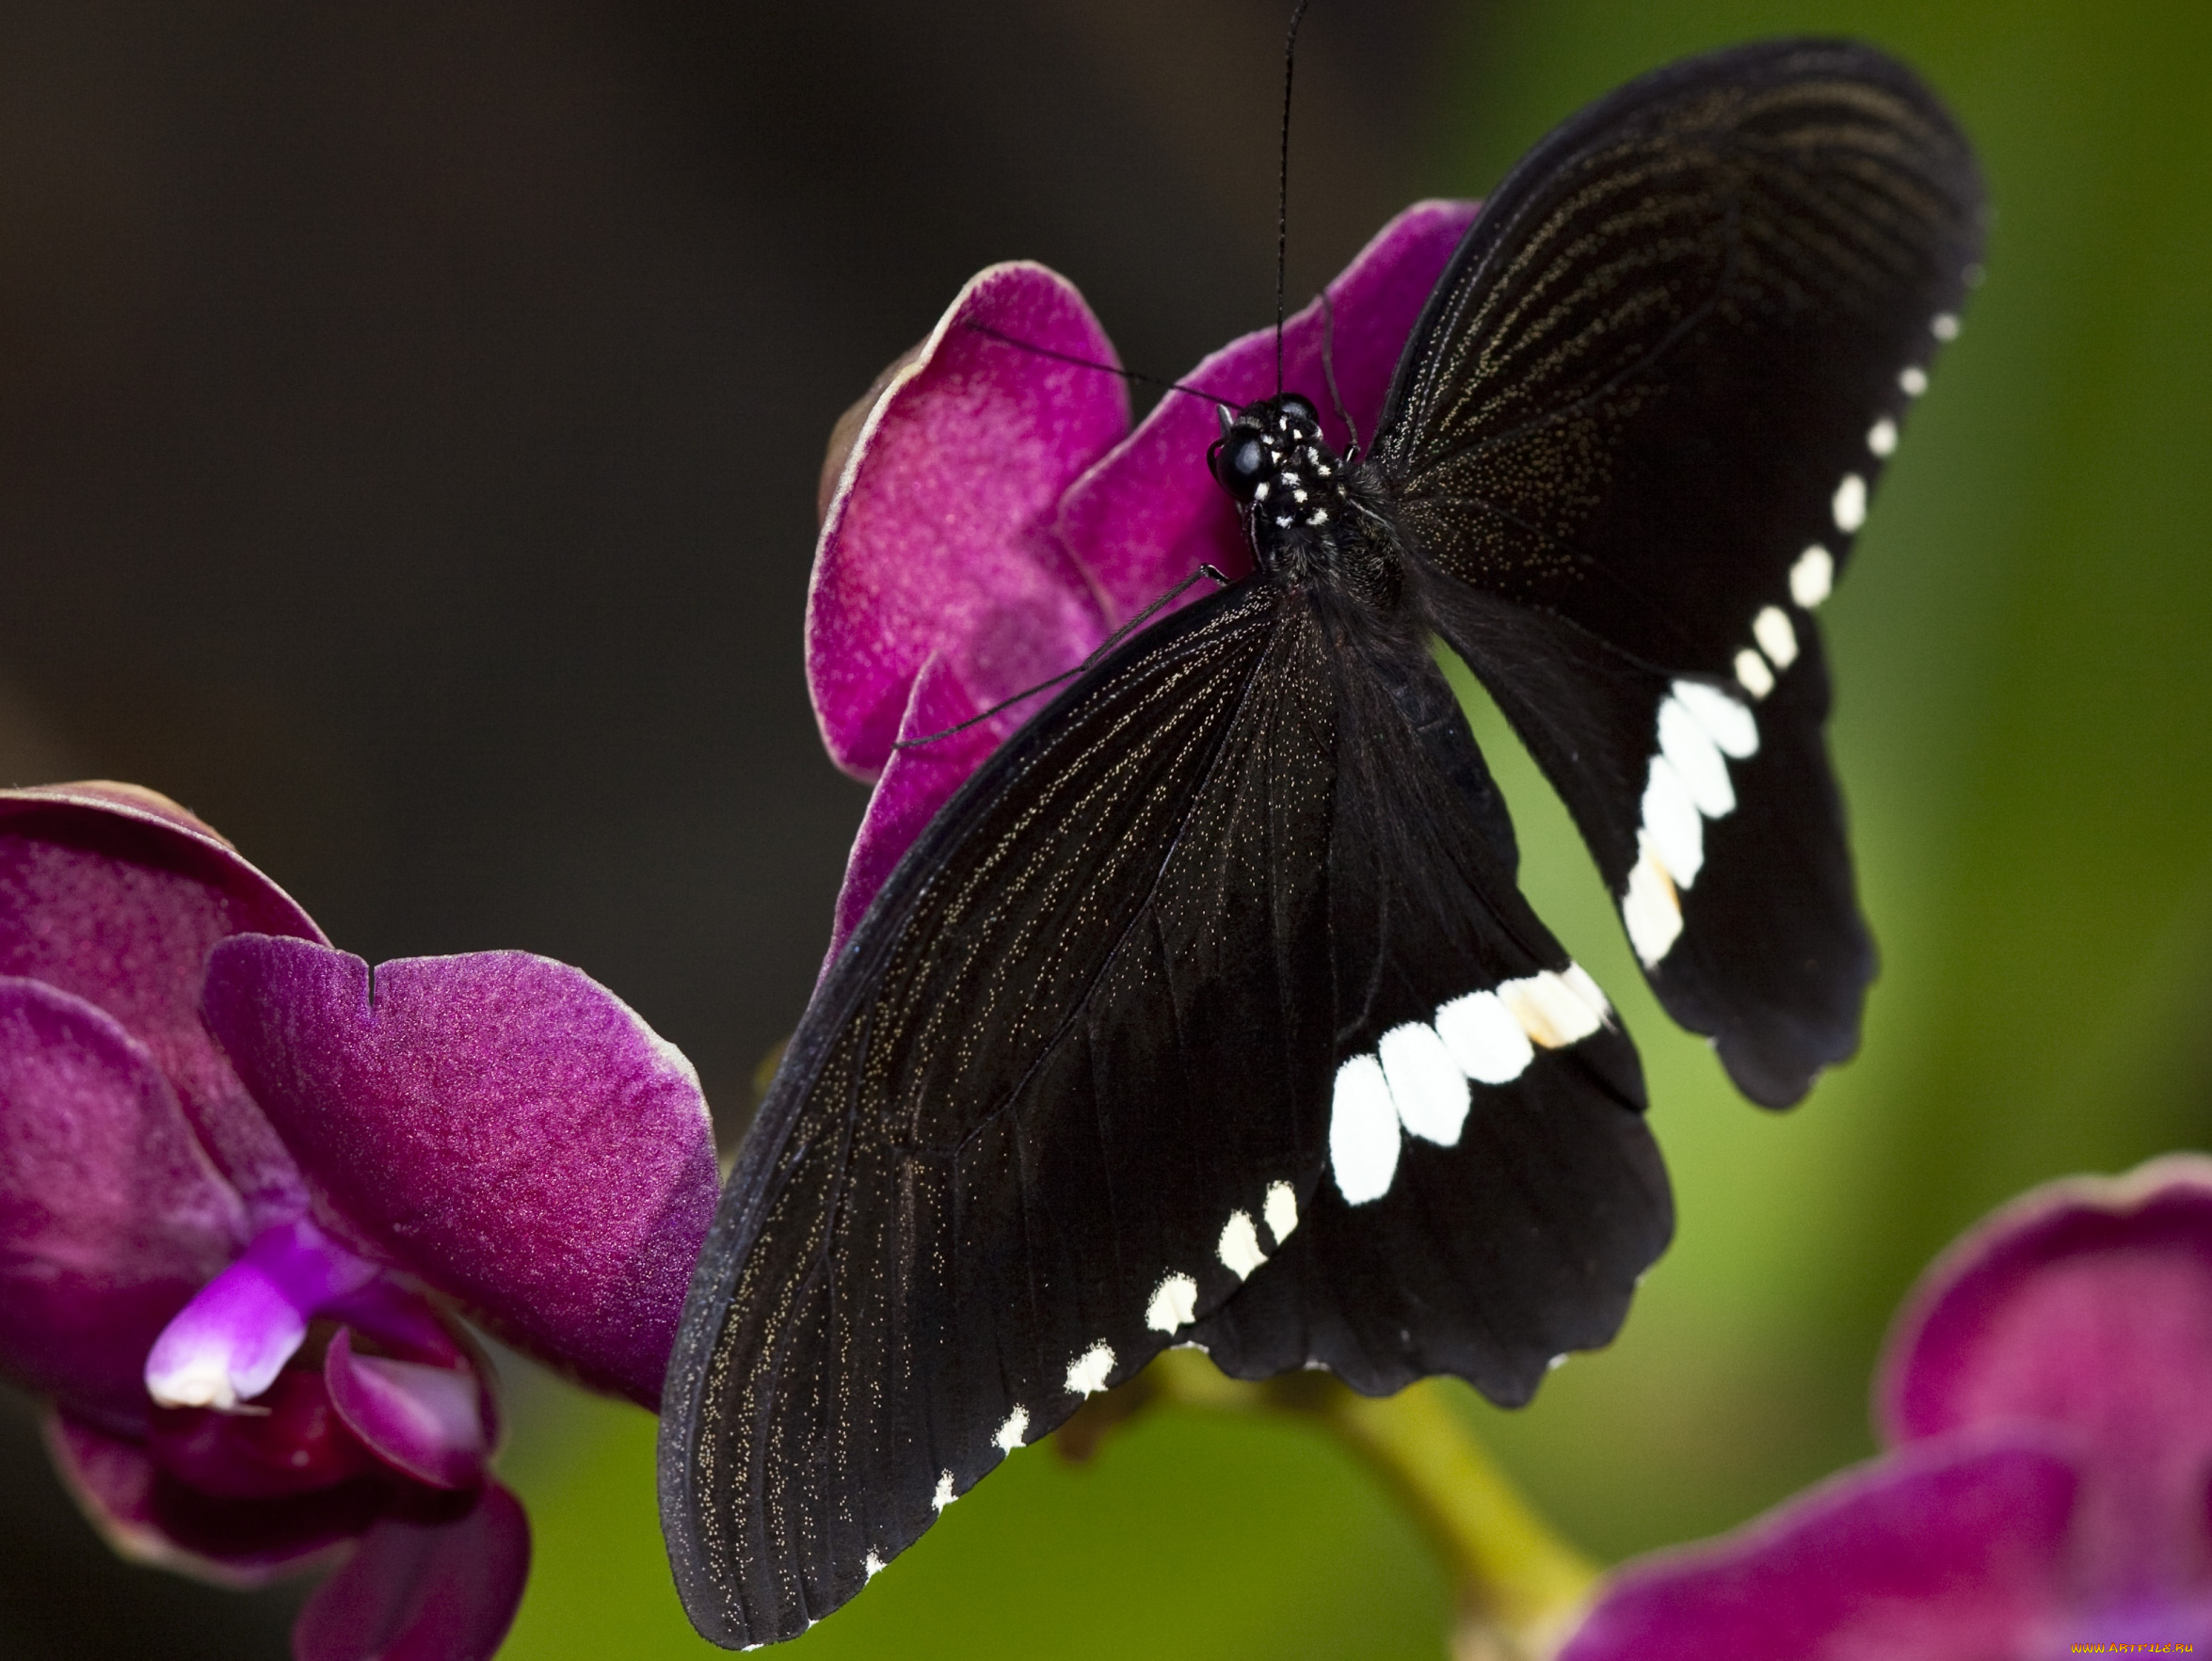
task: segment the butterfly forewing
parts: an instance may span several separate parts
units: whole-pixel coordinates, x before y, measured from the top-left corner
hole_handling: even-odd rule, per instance
[[[1935,350],[1951,333],[1980,236],[1981,191],[1969,152],[1939,104],[1905,69],[1869,48],[1785,41],[1694,58],[1629,86],[1570,121],[1518,166],[1472,228],[1408,344],[1377,439],[1377,457],[1407,542],[1438,575],[1438,626],[1483,676],[1579,817],[1661,1000],[1688,1026],[1715,1034],[1739,1085],[1771,1105],[1797,1099],[1819,1068],[1851,1054],[1873,956],[1852,893],[1839,807],[1819,734],[1829,701],[1812,614],[1835,582]],[[1665,707],[1682,682],[1727,698],[1751,721],[1741,755],[1728,747],[1739,717],[1690,692],[1675,701],[1723,728],[1709,745]],[[1557,682],[1562,620],[1579,631],[1563,697],[1525,681],[1518,663],[1540,659]],[[1470,618],[1459,583],[1512,604]]]

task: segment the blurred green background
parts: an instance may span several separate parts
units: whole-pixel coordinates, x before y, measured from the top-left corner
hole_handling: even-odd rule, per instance
[[[583,965],[691,1053],[732,1134],[758,1059],[803,1007],[861,792],[821,759],[804,700],[797,635],[822,442],[835,415],[990,260],[1041,257],[1080,283],[1132,366],[1170,374],[1270,312],[1279,0],[18,0],[0,13],[0,772],[13,778],[132,776],[191,804],[297,895],[340,943],[371,958],[510,945]],[[1913,422],[1825,624],[1838,695],[1833,737],[1882,963],[1861,1057],[1781,1117],[1750,1108],[1650,1003],[1578,838],[1491,712],[1476,722],[1515,807],[1531,898],[1620,1004],[1643,1049],[1681,1225],[1615,1347],[1570,1364],[1514,1415],[1464,1397],[1468,1419],[1562,1529],[1607,1560],[1730,1526],[1870,1448],[1866,1388],[1888,1315],[1930,1254],[1995,1203],[2043,1178],[2212,1142],[2212,8],[2199,0],[1953,0],[1823,5],[1723,0],[1317,0],[1304,38],[1292,171],[1290,290],[1310,294],[1399,206],[1421,194],[1481,194],[1548,126],[1627,77],[1687,52],[1778,31],[1842,31],[1899,51],[1949,99],[1981,152],[1996,206],[1987,276]],[[1009,1461],[794,1656],[1437,1657],[1450,1611],[1428,1548],[1348,1456],[1303,1427],[1161,1413],[1116,1435],[1080,1469],[1040,1447]],[[513,1366],[507,1476],[530,1504],[538,1556],[508,1661],[701,1655],[671,1592],[653,1512],[652,1422]],[[0,1399],[0,1657],[280,1656],[297,1589],[241,1598],[116,1563],[66,1509],[14,1397]]]
[[[1522,0],[1464,32],[1429,126],[1425,191],[1479,194],[1549,124],[1633,73],[1690,51],[1778,31],[1848,32],[1901,53],[1948,98],[1981,152],[1997,210],[1981,289],[1912,424],[1848,580],[1824,614],[1839,693],[1833,736],[1883,961],[1860,1056],[1791,1114],[1768,1116],[1734,1096],[1707,1050],[1659,1016],[1568,820],[1490,712],[1478,727],[1515,807],[1534,903],[1617,998],[1642,1046],[1682,1221],[1617,1344],[1563,1368],[1526,1412],[1466,1411],[1538,1502],[1572,1537],[1607,1559],[1724,1528],[1869,1448],[1866,1387],[1888,1314],[1926,1259],[1981,1211],[2034,1181],[2212,1141],[2212,7],[2151,1],[1809,5],[1716,0]],[[1161,1413],[1111,1441],[1087,1467],[1030,1450],[964,1501],[855,1603],[791,1651],[815,1656],[1436,1656],[1448,1616],[1444,1580],[1417,1536],[1349,1459],[1304,1428]],[[650,1509],[651,1425],[639,1414],[534,1390],[508,1467],[537,1525],[540,1560],[507,1657],[704,1654],[669,1596]]]

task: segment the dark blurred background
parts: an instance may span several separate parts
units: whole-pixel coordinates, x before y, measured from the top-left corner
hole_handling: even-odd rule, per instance
[[[834,0],[811,6],[9,0],[0,15],[0,775],[135,778],[188,803],[367,958],[519,946],[581,964],[695,1058],[727,1130],[744,1120],[755,1068],[804,1005],[862,791],[823,759],[806,702],[798,641],[823,441],[834,418],[985,263],[1036,257],[1077,279],[1132,366],[1170,375],[1271,313],[1282,0]],[[1644,1048],[1684,1225],[1618,1347],[1566,1369],[1524,1415],[1467,1409],[1563,1524],[1606,1557],[1727,1525],[1866,1448],[1864,1384],[1886,1315],[1929,1253],[1987,1206],[2044,1175],[2118,1165],[2212,1134],[2212,460],[2210,12],[2160,0],[1789,4],[1757,0],[1316,0],[1299,57],[1290,288],[1306,296],[1412,197],[1480,193],[1550,123],[1621,79],[1686,51],[1788,28],[1862,34],[1919,63],[1982,145],[2000,211],[1984,291],[1914,425],[1832,617],[1839,755],[1883,963],[1863,1058],[1787,1119],[1755,1114],[1650,1007],[1572,832],[1486,711],[1476,715],[1521,817],[1532,897],[1621,1002]],[[1409,1528],[1345,1460],[1295,1429],[1160,1418],[1077,1472],[1035,1453],[982,1489],[809,1648],[847,1654],[1435,1655],[1445,1618],[1443,1584]],[[522,1371],[508,1469],[537,1524],[540,1562],[510,1656],[693,1654],[651,1525],[650,1423]],[[223,1595],[111,1560],[46,1475],[24,1402],[0,1410],[0,1655],[281,1656],[293,1594]]]

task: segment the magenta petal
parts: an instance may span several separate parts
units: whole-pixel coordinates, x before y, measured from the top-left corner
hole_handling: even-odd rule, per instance
[[[965,729],[923,745],[893,752],[882,772],[851,852],[836,908],[831,946],[825,963],[832,962],[908,847],[983,761],[1049,699],[1048,695],[979,721]],[[922,668],[902,723],[901,737],[910,739],[940,733],[968,720],[977,706],[942,660],[933,658]]]
[[[481,1386],[473,1371],[353,1354],[350,1333],[341,1328],[325,1353],[324,1377],[332,1403],[345,1422],[377,1457],[409,1476],[437,1488],[471,1488],[482,1479],[489,1445]]]
[[[497,1483],[488,1483],[463,1514],[422,1519],[389,1514],[367,1531],[352,1557],[318,1589],[296,1622],[292,1643],[297,1661],[483,1661],[493,1654],[512,1623],[526,1582],[530,1557],[529,1525],[521,1504]]]
[[[826,744],[839,766],[868,778],[885,767],[923,664],[941,656],[972,700],[961,718],[1078,663],[1104,634],[1095,599],[1049,531],[1062,491],[1129,429],[1126,388],[1115,374],[1058,360],[975,331],[973,323],[1038,348],[1113,365],[1113,346],[1071,284],[1039,265],[994,265],[970,280],[914,361],[896,375],[868,418],[827,511],[813,574],[807,624],[808,676]]]
[[[2158,1159],[2119,1179],[2078,1178],[2046,1185],[1996,1213],[1955,1245],[1926,1275],[1891,1336],[1877,1387],[1878,1413],[1886,1435],[1906,1442],[1970,1425],[2027,1421],[2061,1429],[2082,1450],[2083,1467],[2095,1473],[2084,1567],[2092,1584],[2113,1589],[2139,1582],[2172,1583],[2205,1571],[2202,1491],[2212,1453],[2212,1159],[2186,1154]]]
[[[193,1490],[159,1469],[142,1444],[115,1437],[61,1412],[46,1420],[46,1444],[58,1472],[84,1513],[119,1556],[231,1588],[251,1588],[308,1566],[367,1527],[388,1496],[382,1480],[345,1482],[312,1493],[273,1499],[221,1497]]]
[[[0,978],[0,1370],[122,1429],[142,1426],[150,1407],[139,1380],[146,1349],[200,1284],[221,1270],[246,1240],[246,1209],[208,1159],[153,1060],[113,1018],[82,999],[35,981]]]
[[[1219,432],[1215,410],[1202,400],[1171,394],[1120,444],[1070,489],[1058,520],[1059,536],[1103,600],[1107,621],[1115,626],[1135,615],[1210,561],[1234,578],[1250,570],[1251,558],[1231,503],[1209,471],[1206,454]],[[1431,200],[1414,204],[1387,224],[1328,289],[1335,313],[1332,359],[1338,390],[1364,442],[1370,442],[1391,376],[1419,312],[1480,204]],[[1240,406],[1276,391],[1274,331],[1271,328],[1246,335],[1206,359],[1181,383]],[[1325,435],[1340,450],[1351,439],[1335,411],[1322,368],[1324,313],[1318,300],[1287,322],[1283,342],[1283,389],[1306,395],[1321,411]]]
[[[206,1409],[169,1409],[156,1414],[144,1445],[163,1473],[208,1498],[261,1500],[302,1495],[382,1473],[380,1466],[337,1413],[320,1370],[297,1366],[285,1368],[248,1411],[226,1413]]]
[[[1645,1558],[1612,1578],[1559,1661],[2003,1661],[2030,1653],[2029,1637],[2049,1628],[2076,1480],[2072,1465],[2034,1441],[1977,1438],[1914,1448],[1844,1474],[1736,1534],[1711,1543]]]
[[[717,1175],[707,1110],[689,1062],[611,994],[570,966],[516,951],[392,962],[372,972],[361,959],[303,941],[245,935],[223,943],[208,958],[206,1017],[291,1149],[336,1227],[461,1302],[521,1348],[653,1408],[689,1278],[714,1206]]]
[[[0,791],[0,974],[32,978],[72,992],[110,1014],[151,1051],[219,1168],[256,1210],[256,1223],[299,1209],[301,1190],[289,1158],[200,1024],[197,1009],[204,954],[216,941],[242,931],[322,939],[303,911],[215,832],[163,797],[125,785],[76,785]]]

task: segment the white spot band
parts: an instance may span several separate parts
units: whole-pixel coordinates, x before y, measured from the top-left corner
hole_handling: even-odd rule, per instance
[[[1457,1145],[1469,1105],[1468,1079],[1434,1027],[1419,1022],[1401,1025],[1384,1033],[1378,1043],[1378,1056],[1402,1125],[1407,1133],[1444,1146]]]
[[[1389,1190],[1398,1163],[1401,1138],[1399,1118],[1381,1063],[1373,1054],[1360,1054],[1348,1059],[1339,1067],[1334,1086],[1330,1132],[1331,1165],[1339,1190],[1348,1205],[1357,1206],[1382,1197]]]
[[[1337,1070],[1328,1141],[1333,1175],[1347,1205],[1364,1205],[1387,1194],[1394,1179],[1406,1134],[1448,1147],[1459,1143],[1472,1102],[1469,1081],[1500,1086],[1520,1077],[1539,1047],[1563,1047],[1595,1032],[1611,1018],[1611,1005],[1585,969],[1571,963],[1565,971],[1544,970],[1453,999],[1437,1009],[1434,1023],[1406,1022],[1382,1034],[1375,1052],[1350,1057]],[[1242,1256],[1248,1247],[1254,1269],[1263,1259],[1250,1218],[1240,1210],[1223,1232],[1222,1260],[1242,1275]],[[1297,1222],[1294,1192],[1286,1182],[1269,1188],[1264,1216],[1279,1245]]]
[[[1217,1247],[1218,1259],[1242,1280],[1246,1278],[1265,1261],[1266,1255],[1259,1246],[1254,1222],[1248,1212],[1239,1209],[1231,1213],[1221,1233]]]
[[[1775,683],[1774,677],[1765,659],[1756,651],[1747,648],[1738,652],[1734,664],[1736,679],[1754,697],[1762,699],[1771,692]]]
[[[1467,994],[1438,1009],[1435,1027],[1456,1066],[1474,1081],[1494,1085],[1505,1084],[1519,1077],[1533,1059],[1534,1050],[1527,1032],[1494,991]]]
[[[1787,615],[1778,607],[1770,606],[1761,610],[1754,620],[1754,634],[1761,649],[1779,670],[1787,669],[1797,658],[1799,647],[1794,629]]]
[[[1863,525],[1867,515],[1867,494],[1865,481],[1861,475],[1853,473],[1845,476],[1835,491],[1832,501],[1833,517],[1837,529],[1848,535],[1857,532]]]
[[[1193,1277],[1180,1273],[1171,1273],[1164,1277],[1153,1294],[1146,1310],[1146,1324],[1151,1330],[1171,1334],[1193,1319],[1198,1287]]]
[[[1068,1393],[1086,1397],[1103,1390],[1114,1364],[1114,1351],[1102,1339],[1092,1346],[1068,1366],[1065,1384]]]
[[[1646,843],[1629,874],[1621,907],[1624,924],[1641,962],[1648,968],[1662,960],[1683,930],[1683,921],[1678,897],[1661,863]]]
[[[1820,605],[1831,594],[1834,577],[1834,560],[1828,550],[1823,545],[1814,544],[1806,548],[1789,570],[1788,582],[1792,599],[1801,607],[1809,611]]]

